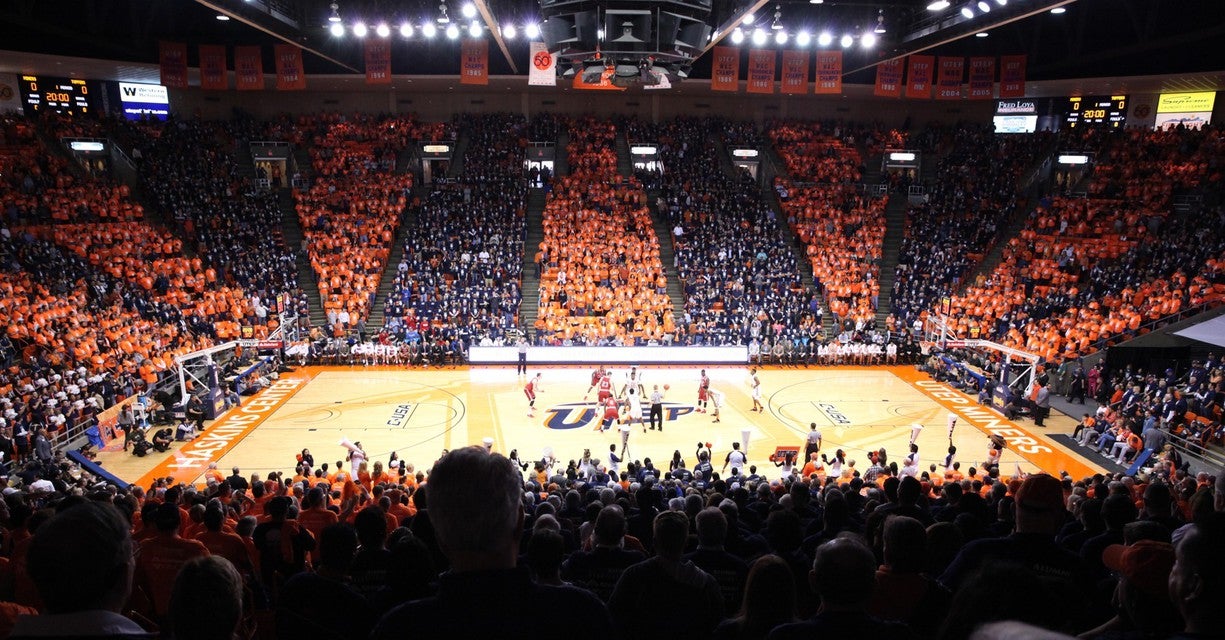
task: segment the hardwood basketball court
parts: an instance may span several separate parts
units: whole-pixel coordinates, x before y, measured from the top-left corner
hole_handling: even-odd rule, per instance
[[[590,382],[590,367],[532,367],[543,374],[534,417],[527,416],[526,379],[509,367],[414,369],[371,367],[305,367],[284,375],[271,387],[213,421],[196,441],[175,444],[169,453],[137,457],[121,451],[115,441],[97,457],[106,469],[127,481],[146,486],[155,478],[170,476],[181,482],[199,483],[209,462],[216,462],[227,476],[235,465],[245,474],[277,470],[292,474],[297,452],[309,447],[317,463],[344,460],[346,451],[338,444],[342,438],[361,443],[371,460],[387,461],[392,451],[424,471],[445,450],[493,440],[495,449],[504,453],[517,448],[523,461],[537,459],[549,447],[563,464],[590,448],[594,457],[606,460],[609,445],[621,443],[616,428],[598,434],[594,393],[583,402]],[[1103,471],[1045,436],[1050,433],[1069,433],[1076,420],[1053,411],[1045,429],[1010,421],[908,366],[880,367],[768,368],[759,371],[765,412],[753,413],[747,367],[707,367],[713,387],[727,395],[719,424],[709,414],[695,411],[699,372],[697,367],[645,367],[642,371],[648,394],[652,385],[672,385],[665,397],[665,424],[663,432],[634,428],[629,438],[629,459],[650,458],[663,468],[678,449],[691,467],[697,442],[713,444],[716,471],[733,442],[749,431],[748,461],[773,480],[782,474],[767,459],[777,446],[801,446],[812,421],[824,435],[823,453],[843,449],[861,472],[870,465],[866,453],[884,447],[897,462],[906,454],[913,423],[925,425],[918,438],[921,471],[944,460],[949,440],[946,419],[951,410],[959,419],[952,438],[963,472],[985,460],[991,432],[1009,441],[1001,459],[1001,472],[1011,474],[1018,464],[1023,471],[1069,472],[1075,478]],[[619,386],[625,370],[615,368],[613,378]]]

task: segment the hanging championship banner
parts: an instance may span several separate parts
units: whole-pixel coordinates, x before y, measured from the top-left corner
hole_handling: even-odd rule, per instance
[[[556,57],[550,54],[545,43],[541,42],[531,42],[529,52],[529,85],[538,86],[556,86]]]
[[[461,84],[487,85],[489,72],[488,55],[488,41],[483,39],[465,38],[461,45]]]
[[[277,90],[301,90],[306,88],[306,81],[302,64],[302,55],[300,47],[293,45],[275,45],[274,49],[276,61],[276,69],[277,73],[276,86]]]
[[[187,44],[183,43],[160,41],[159,46],[160,79],[163,86],[176,88],[187,88],[188,82]]]
[[[390,40],[369,38],[364,41],[364,50],[366,81],[367,85],[391,84],[391,71]]]
[[[991,57],[971,57],[970,61],[968,99],[992,99],[994,92],[995,59]]]
[[[735,47],[716,46],[713,51],[711,81],[711,91],[739,91],[739,71],[740,49]]]
[[[936,86],[936,100],[953,100],[961,98],[961,88],[964,71],[964,58],[960,57],[943,57],[938,58],[938,66]]]
[[[775,69],[777,56],[774,50],[751,49],[749,53],[749,62],[747,84],[747,93],[774,94],[774,85]]]
[[[932,92],[932,78],[934,70],[934,56],[922,55],[909,56],[908,62],[907,79],[905,95],[908,99],[930,99]]]
[[[236,46],[235,51],[235,64],[236,90],[261,90],[265,88],[261,48],[257,46]]]
[[[903,61],[899,58],[878,64],[876,70],[876,79],[874,91],[874,96],[897,98],[901,96],[902,86]]]
[[[1015,55],[1013,56],[1001,56],[1000,61],[1001,66],[1000,75],[1000,98],[1017,98],[1025,96],[1026,88],[1026,73],[1027,57],[1023,55]]]
[[[226,49],[225,45],[200,45],[198,49],[199,59],[200,81],[201,88],[207,90],[228,90],[227,64]]]
[[[797,94],[802,95],[807,93],[809,64],[810,54],[805,50],[783,50],[780,94]]]
[[[816,56],[816,69],[815,94],[842,94],[842,51],[817,51]]]

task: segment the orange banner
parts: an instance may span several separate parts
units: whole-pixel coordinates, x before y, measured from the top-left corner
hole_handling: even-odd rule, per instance
[[[227,63],[226,47],[222,45],[200,45],[198,49],[199,57],[200,81],[201,88],[207,90],[228,90]]]
[[[736,92],[739,88],[739,71],[740,49],[735,47],[715,46],[712,60],[711,91],[727,91]]]
[[[366,85],[391,84],[391,69],[390,40],[369,38],[364,41],[364,49],[366,80]]]
[[[943,57],[938,58],[938,66],[936,86],[936,100],[955,100],[961,98],[961,88],[964,71],[964,58],[958,57]]]
[[[934,70],[934,57],[927,55],[915,55],[908,58],[907,82],[904,95],[909,99],[930,99],[932,94],[932,78]]]
[[[785,94],[806,94],[808,90],[808,80],[810,55],[807,51],[797,50],[784,50],[782,58],[781,84],[780,93]]]
[[[275,45],[274,49],[275,53],[277,74],[276,85],[277,90],[301,90],[306,88],[306,80],[302,64],[302,53],[301,48],[295,45]]]
[[[816,69],[815,94],[842,94],[842,51],[817,51],[816,56]]]
[[[183,43],[160,41],[159,46],[160,79],[163,86],[176,88],[187,88],[188,81],[187,45]]]
[[[994,92],[995,58],[991,57],[971,57],[970,62],[968,94],[968,99],[992,99]]]
[[[777,56],[774,50],[751,49],[749,53],[749,62],[747,82],[747,93],[774,94],[774,81]]]
[[[481,39],[464,39],[461,48],[461,84],[487,85],[489,72],[488,51],[488,41]]]
[[[235,51],[235,66],[236,90],[263,90],[265,86],[261,48],[257,46],[236,46]]]
[[[902,88],[903,61],[899,58],[878,64],[876,70],[876,78],[874,90],[874,95],[880,97],[888,97],[897,98],[901,96]]]
[[[1026,75],[1027,57],[1023,55],[1016,55],[1012,56],[1002,56],[1000,60],[1001,67],[1000,74],[1000,98],[1017,98],[1024,97],[1026,93]]]

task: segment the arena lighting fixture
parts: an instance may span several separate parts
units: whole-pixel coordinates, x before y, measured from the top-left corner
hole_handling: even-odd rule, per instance
[[[1055,7],[1050,10],[1050,14],[1059,15],[1066,13],[1066,7],[1058,6],[1060,7]]]
[[[916,154],[912,152],[890,152],[889,157],[889,161],[902,162],[912,162],[916,159]]]
[[[1008,0],[995,0],[996,4],[1002,7],[1007,5]]]
[[[964,17],[968,19],[972,19],[975,15],[972,8],[966,6],[961,8],[960,12]]]
[[[802,30],[797,34],[796,39],[796,44],[801,47],[806,47],[810,44],[811,40],[811,36],[806,30]]]
[[[400,35],[404,38],[412,38],[414,30],[412,24],[405,22],[400,25],[399,30]]]
[[[757,46],[763,46],[767,40],[767,36],[765,31],[760,28],[758,28],[753,31],[752,40],[753,44]]]
[[[1058,156],[1058,163],[1064,165],[1083,165],[1088,163],[1089,159],[1087,155],[1079,154],[1064,154]]]
[[[809,3],[819,5],[824,3],[824,0],[809,0]]]
[[[507,24],[503,29],[503,35],[506,39],[511,40],[515,39],[517,32],[515,26],[512,24]]]
[[[445,32],[448,39],[454,40],[459,37],[459,30],[457,26],[453,24],[449,24]]]
[[[949,0],[936,0],[928,4],[926,8],[930,11],[941,11],[948,8],[951,4]]]
[[[339,7],[337,3],[335,2],[330,4],[331,13],[328,19],[329,22],[334,24],[342,22],[341,18],[338,12]]]
[[[778,31],[775,36],[775,42],[780,45],[784,45],[788,40],[788,34],[784,31]]]
[[[390,36],[390,30],[389,26],[385,23],[381,23],[376,27],[375,31],[378,36],[382,38],[386,38]]]
[[[461,9],[462,15],[466,18],[471,19],[475,17],[477,12],[476,7],[470,2],[463,4]]]
[[[741,44],[744,39],[744,34],[741,28],[737,27],[733,32],[731,36],[731,39],[734,44]]]
[[[432,38],[436,36],[437,30],[435,26],[431,23],[426,22],[422,27],[422,31],[423,35],[427,38]]]
[[[854,42],[854,38],[849,34],[844,34],[840,40],[840,45],[844,48],[848,48],[852,46]]]
[[[364,22],[357,22],[352,28],[354,35],[359,38],[363,38],[368,34],[368,29]]]
[[[751,25],[755,20],[754,14],[750,12],[745,15],[742,21],[743,24],[747,25]]]
[[[878,10],[878,16],[876,25],[873,32],[877,34],[882,34],[886,33],[885,20],[883,13],[883,9]]]
[[[875,46],[877,42],[877,36],[873,33],[866,33],[861,36],[861,44],[865,49],[869,49]]]
[[[218,14],[215,18],[219,21],[229,21],[230,17],[226,15],[222,14]]]
[[[991,8],[990,4],[984,0],[980,0],[977,2],[977,6],[980,11],[985,14],[990,12]]]
[[[472,38],[480,38],[483,32],[482,27],[478,22],[474,21],[469,25],[468,30],[469,36]]]
[[[823,47],[828,46],[833,42],[833,36],[828,32],[822,32],[818,37],[818,45]]]
[[[989,36],[988,32],[983,31],[985,32],[979,32],[975,34],[976,37],[981,38],[985,38]]]
[[[332,36],[337,37],[341,37],[344,35],[345,31],[343,24],[338,23],[334,23],[330,25],[329,30]]]
[[[527,38],[532,39],[538,38],[540,34],[539,26],[534,23],[528,23],[525,27],[524,31]]]

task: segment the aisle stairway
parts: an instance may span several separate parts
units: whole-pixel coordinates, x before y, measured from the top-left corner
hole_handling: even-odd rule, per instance
[[[658,239],[660,248],[660,257],[666,280],[666,292],[672,304],[674,320],[679,328],[684,312],[684,299],[683,286],[675,265],[676,261],[671,234],[666,215],[657,208],[658,190],[647,193],[648,208],[651,214],[654,231]]]
[[[624,131],[619,129],[616,134],[615,139],[615,148],[617,156],[617,171],[620,176],[627,178],[632,177],[633,173],[633,167],[628,144]]]
[[[785,165],[771,143],[766,142],[762,150],[763,162],[759,165],[762,198],[774,212],[779,224],[780,232],[784,243],[791,247],[796,263],[801,282],[804,287],[814,291],[822,297],[822,307],[823,311],[822,322],[825,335],[831,335],[834,328],[832,317],[821,291],[817,289],[811,263],[807,255],[807,249],[787,220],[787,215],[782,206],[778,192],[774,187],[776,177],[789,178],[786,172]]]
[[[569,175],[569,166],[568,162],[567,147],[570,140],[569,132],[563,129],[558,135],[555,152],[554,176],[564,176]]]
[[[282,234],[287,247],[294,252],[296,259],[297,279],[299,288],[305,292],[308,303],[311,326],[318,326],[326,324],[326,316],[324,312],[317,277],[311,266],[304,242],[304,234],[295,210],[291,189],[281,189],[278,195],[278,201],[281,212],[281,224]]]
[[[451,179],[455,179],[461,176],[464,168],[466,152],[470,143],[471,137],[461,130],[453,147],[451,160],[446,177]]]
[[[525,239],[523,251],[522,286],[522,300],[519,313],[520,328],[531,332],[538,317],[538,308],[540,279],[535,262],[535,254],[544,238],[543,229],[543,213],[548,193],[542,188],[529,188],[525,220]]]
[[[431,188],[424,185],[416,185],[409,196],[409,206],[406,207],[391,246],[388,259],[383,272],[367,322],[367,334],[377,333],[385,323],[384,306],[393,289],[393,284],[398,272],[398,267],[405,254],[405,243],[409,229],[413,228],[418,223],[419,207],[411,206],[414,199],[424,203],[428,198]]]
[[[908,205],[907,195],[903,193],[892,193],[884,212],[886,227],[882,250],[882,260],[880,266],[880,292],[876,314],[877,329],[883,330],[887,327],[886,320],[892,310],[892,301],[893,287],[900,250],[905,234]]]

